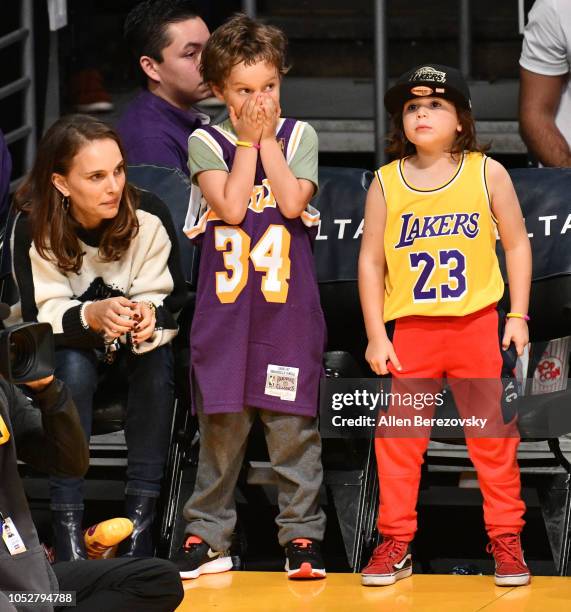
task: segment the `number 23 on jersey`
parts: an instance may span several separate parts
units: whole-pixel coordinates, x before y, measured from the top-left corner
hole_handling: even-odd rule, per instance
[[[432,253],[424,252],[418,252],[410,253],[409,257],[411,270],[419,272],[418,278],[413,289],[413,301],[417,303],[421,302],[458,301],[464,297],[467,291],[466,266],[466,258],[462,252],[456,249],[440,249],[436,260]],[[432,276],[437,268],[448,270],[448,277],[447,282],[435,287],[432,283]]]
[[[255,270],[261,273],[260,289],[266,300],[273,303],[286,303],[288,294],[291,262],[289,255],[291,240],[291,235],[283,225],[271,224],[253,248],[251,248],[251,239],[241,228],[232,226],[217,226],[214,230],[215,249],[222,252],[225,271],[216,272],[216,293],[221,303],[234,303],[248,282],[249,270],[249,260],[251,260]]]

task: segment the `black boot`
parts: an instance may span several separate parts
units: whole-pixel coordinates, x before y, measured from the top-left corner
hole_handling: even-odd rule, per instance
[[[55,539],[55,562],[85,560],[87,558],[82,528],[82,522],[83,510],[62,510],[52,511],[52,526]]]
[[[156,498],[134,495],[125,495],[125,516],[133,522],[133,530],[130,536],[120,543],[116,556],[137,557],[152,557],[154,552],[152,532],[155,512]]]

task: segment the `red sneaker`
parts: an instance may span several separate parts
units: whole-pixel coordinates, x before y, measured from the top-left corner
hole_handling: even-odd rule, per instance
[[[525,562],[521,545],[519,534],[505,534],[492,539],[486,547],[487,552],[493,554],[495,562],[495,584],[499,586],[521,586],[526,585],[530,582],[531,576],[530,571]]]
[[[97,69],[84,69],[72,75],[70,84],[71,88],[71,98],[76,111],[86,113],[109,112],[114,109],[111,98],[104,85],[102,73]]]
[[[362,571],[362,584],[366,586],[384,586],[393,584],[398,580],[408,577],[412,575],[412,559],[409,543],[396,540],[389,537],[384,537],[382,544],[376,547],[368,564]]]

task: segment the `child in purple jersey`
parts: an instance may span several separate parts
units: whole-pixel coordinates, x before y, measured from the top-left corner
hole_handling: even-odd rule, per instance
[[[312,239],[320,215],[308,204],[317,188],[317,140],[314,130],[306,123],[280,117],[280,83],[285,71],[285,38],[281,31],[238,14],[211,36],[203,52],[203,77],[218,98],[226,103],[231,118],[218,126],[206,126],[194,132],[189,141],[189,165],[194,185],[185,231],[190,238],[200,240],[201,252],[196,311],[191,332],[191,359],[194,408],[198,415],[201,438],[199,465],[194,493],[184,507],[187,537],[175,560],[184,579],[227,570],[233,566],[227,552],[236,519],[234,491],[252,424],[257,415],[262,420],[271,461],[277,476],[279,495],[278,538],[286,553],[286,570],[290,578],[324,578],[325,570],[319,547],[324,535],[325,517],[317,502],[322,479],[321,446],[316,417],[325,329],[312,257]]]

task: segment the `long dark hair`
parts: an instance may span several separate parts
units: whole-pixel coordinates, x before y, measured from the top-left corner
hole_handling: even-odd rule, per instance
[[[462,127],[462,131],[457,133],[453,144],[449,152],[454,156],[460,155],[465,151],[474,151],[484,153],[490,148],[490,144],[481,144],[477,142],[475,122],[472,114],[470,110],[456,106],[458,120]],[[387,154],[391,159],[402,158],[416,154],[416,146],[406,138],[404,130],[401,110],[391,116],[391,126],[387,138],[387,145],[385,149]]]
[[[52,174],[68,175],[74,157],[85,144],[98,140],[110,139],[116,142],[124,159],[124,152],[118,135],[110,126],[89,115],[75,114],[59,118],[46,133],[39,144],[35,162],[31,171],[15,194],[16,207],[29,215],[32,237],[35,247],[42,258],[55,262],[62,271],[79,273],[82,266],[83,252],[76,234],[79,225],[63,206],[62,195],[52,183]],[[104,262],[120,260],[139,228],[136,212],[139,201],[138,192],[126,182],[121,198],[117,215],[106,223],[99,246],[99,255]]]

